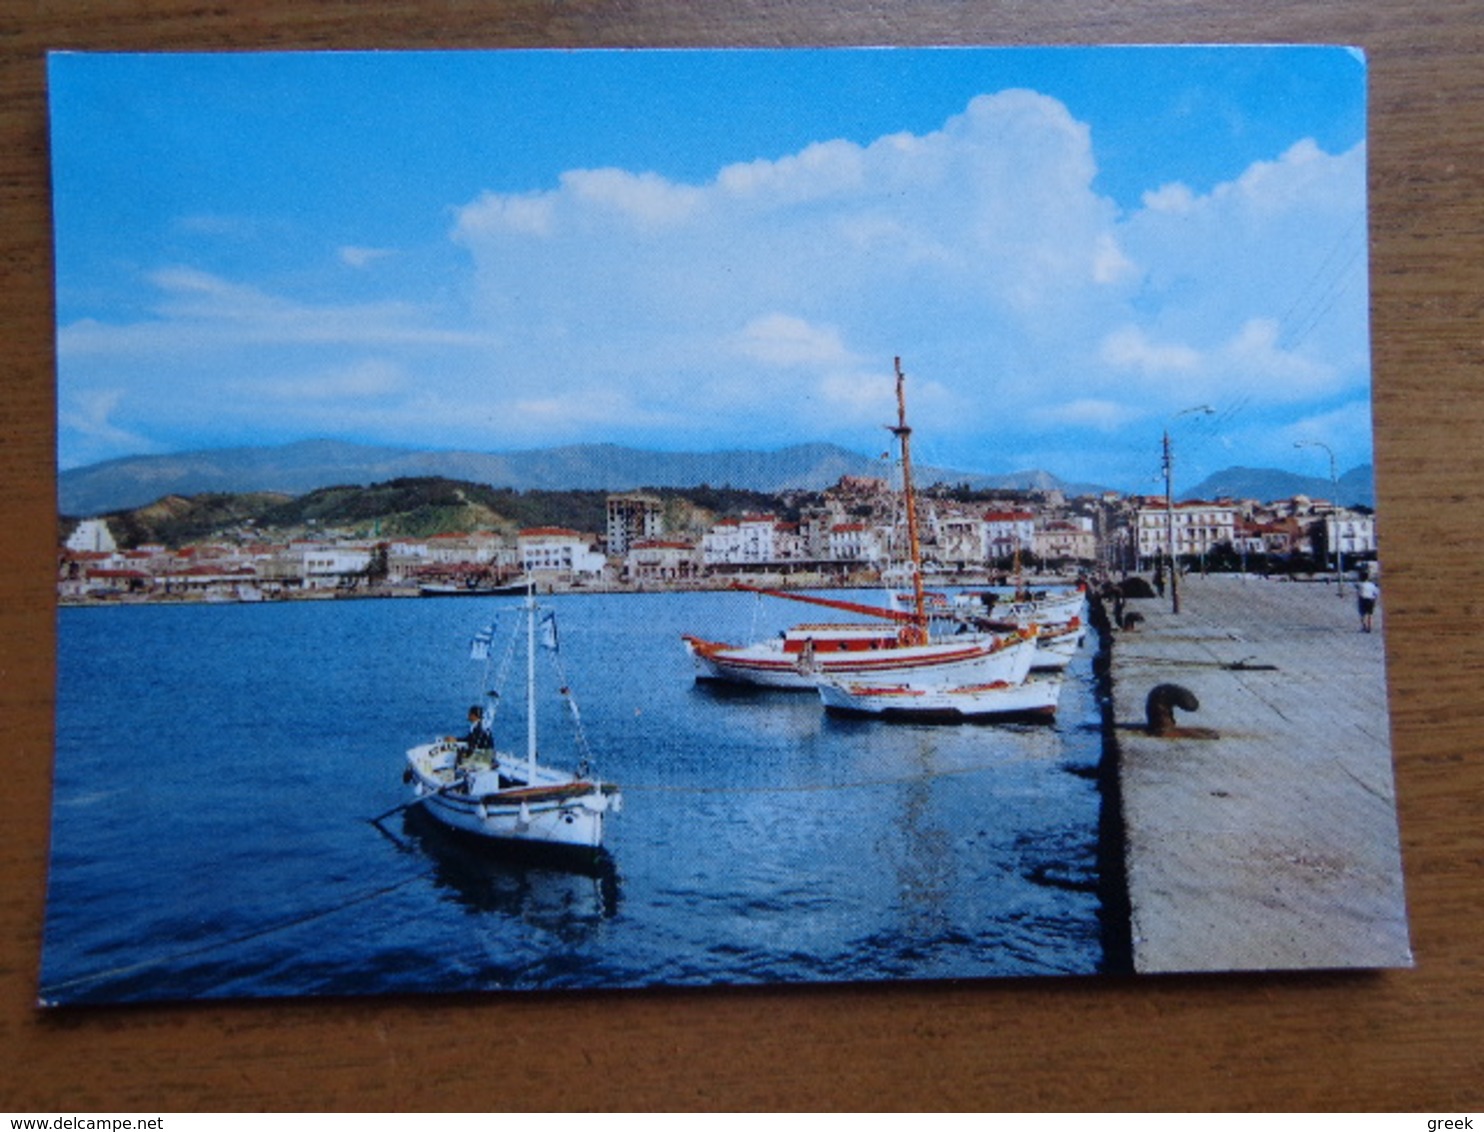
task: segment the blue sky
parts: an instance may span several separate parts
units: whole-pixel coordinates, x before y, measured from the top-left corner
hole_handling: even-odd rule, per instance
[[[1296,441],[1328,443],[1343,470],[1370,460],[1366,262],[1364,61],[1344,48],[1181,48],[53,55],[50,70],[57,261],[59,465],[65,469],[117,456],[322,437],[421,447],[507,450],[596,440],[671,450],[767,447],[821,439],[876,452],[891,414],[892,356],[904,357],[921,460],[987,474],[1033,469],[1135,491],[1155,489],[1161,432],[1175,435],[1179,485],[1236,463],[1328,474],[1327,458]]]

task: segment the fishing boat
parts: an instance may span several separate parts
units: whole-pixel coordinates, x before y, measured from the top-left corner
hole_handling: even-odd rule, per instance
[[[1074,590],[1030,592],[1021,590],[1009,595],[992,591],[968,591],[954,596],[951,605],[953,614],[961,618],[989,618],[996,621],[1020,624],[1061,624],[1075,619],[1086,620],[1086,588],[1079,585]]]
[[[930,674],[934,679],[980,681],[1012,679],[1017,671],[1024,671],[1037,650],[1036,631],[1010,627],[1005,632],[956,634],[932,641],[912,631],[915,619],[905,628],[871,623],[802,623],[791,627],[774,638],[747,645],[732,645],[685,634],[683,639],[695,662],[697,680],[749,684],[777,689],[811,690],[821,676]],[[899,617],[890,610],[781,591],[755,589],[757,593],[819,604],[889,621]]]
[[[681,638],[694,659],[696,679],[797,690],[814,689],[822,677],[881,676],[967,686],[1013,680],[1016,670],[1023,674],[1036,647],[1034,631],[1013,626],[1004,631],[982,631],[956,620],[947,635],[932,636],[933,616],[922,581],[922,557],[905,401],[904,376],[899,358],[895,360],[898,424],[889,427],[900,445],[912,588],[911,609],[870,606],[836,599],[734,583],[733,588],[864,616],[885,624],[803,624],[792,627],[773,639],[740,646],[687,634]]]
[[[1035,637],[1039,649],[1031,671],[1058,671],[1067,668],[1085,639],[1087,630],[1085,588],[1079,585],[1074,591],[1028,593],[1022,589],[1009,596],[991,591],[969,591],[953,595],[928,593],[927,610],[934,619],[985,632],[1006,634],[1018,631]],[[899,591],[892,594],[893,608],[900,608],[908,599]]]
[[[1060,681],[1053,678],[966,684],[951,683],[925,684],[909,682],[829,677],[819,680],[817,689],[825,709],[836,714],[878,716],[887,719],[952,722],[967,720],[1046,719],[1054,716],[1059,701]]]
[[[472,575],[462,581],[448,582],[426,582],[419,585],[419,595],[425,597],[473,597],[506,596],[522,594],[530,587],[528,581],[523,578],[501,583],[483,582],[478,575]]]
[[[1074,617],[1069,622],[1036,626],[1037,655],[1032,664],[1032,671],[1059,671],[1067,668],[1086,637],[1086,625],[1080,618]]]
[[[526,650],[526,739],[524,753],[498,751],[490,732],[494,708],[471,708],[471,732],[464,740],[446,737],[408,749],[405,776],[413,791],[413,804],[420,804],[431,817],[451,828],[498,844],[597,850],[602,847],[605,817],[622,807],[618,787],[600,780],[590,771],[590,757],[577,708],[563,680],[561,689],[575,724],[582,757],[572,773],[539,762],[536,666],[538,646],[556,650],[555,622],[550,612],[541,617],[542,643],[538,645],[538,605],[529,587],[524,602]],[[493,627],[476,637],[472,655],[490,664]],[[493,706],[499,702],[498,692],[488,694]]]

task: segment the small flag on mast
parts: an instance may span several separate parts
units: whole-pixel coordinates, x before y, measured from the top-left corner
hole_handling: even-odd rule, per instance
[[[475,636],[471,644],[470,659],[479,661],[488,660],[493,636],[494,626],[490,625],[479,631]]]

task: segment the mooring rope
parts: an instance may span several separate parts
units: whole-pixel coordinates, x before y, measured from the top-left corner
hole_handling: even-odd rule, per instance
[[[331,907],[318,909],[265,925],[226,939],[220,939],[171,953],[41,986],[38,993],[44,1003],[57,992],[134,974],[144,970],[178,962],[239,945],[322,919],[371,900],[387,895],[433,874],[437,866],[431,867],[395,882],[358,894]]]

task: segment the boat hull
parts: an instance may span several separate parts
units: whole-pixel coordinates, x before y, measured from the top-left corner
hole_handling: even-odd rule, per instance
[[[1032,667],[1033,671],[1059,671],[1068,668],[1085,638],[1085,629],[1075,621],[1066,625],[1041,627],[1037,640],[1038,652]]]
[[[935,681],[967,684],[1024,680],[1037,653],[1035,640],[969,634],[925,645],[832,652],[819,650],[810,654],[788,652],[776,641],[747,646],[729,646],[692,637],[684,638],[696,664],[696,679],[790,690],[812,690],[824,678],[930,678]]]
[[[1016,684],[982,684],[927,686],[899,683],[840,680],[821,681],[818,690],[823,706],[832,713],[920,721],[1006,720],[1020,718],[1048,719],[1054,716],[1059,701],[1060,681],[1053,679],[1032,679]]]
[[[460,767],[457,744],[435,743],[412,748],[407,754],[414,802],[421,802],[427,814],[444,825],[487,841],[597,849],[602,845],[605,815],[616,811],[621,801],[614,786],[540,767],[535,782],[524,782],[525,765],[502,755],[480,766]]]

